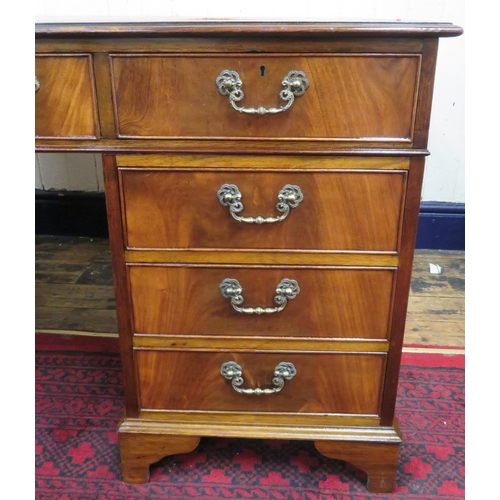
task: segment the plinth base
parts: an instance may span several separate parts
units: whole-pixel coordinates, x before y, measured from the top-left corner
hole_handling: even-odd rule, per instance
[[[279,425],[246,425],[226,423],[198,423],[164,422],[139,419],[124,419],[119,428],[119,445],[121,454],[122,476],[124,483],[146,483],[149,479],[149,466],[166,456],[191,452],[199,445],[200,436],[313,440],[318,451],[327,457],[346,461],[367,473],[368,479],[367,488],[369,492],[388,493],[393,491],[398,463],[399,451],[402,440],[397,424],[390,427],[330,427],[326,428]]]

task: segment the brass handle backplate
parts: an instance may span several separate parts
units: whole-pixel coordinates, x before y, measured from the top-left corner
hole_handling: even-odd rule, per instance
[[[240,222],[259,224],[280,222],[288,216],[291,208],[296,208],[302,201],[304,197],[299,186],[289,184],[285,185],[279,193],[276,208],[282,215],[271,217],[264,217],[260,216],[254,217],[242,217],[237,214],[242,211],[244,207],[241,201],[242,195],[237,186],[233,184],[223,184],[217,193],[218,198],[222,206],[228,206],[231,216],[236,220]]]
[[[272,383],[275,387],[262,389],[260,388],[240,388],[244,383],[242,376],[242,367],[233,361],[230,361],[222,364],[220,371],[221,375],[226,379],[231,381],[233,389],[239,393],[250,395],[264,395],[276,393],[281,391],[285,385],[285,380],[290,380],[296,375],[297,371],[293,364],[288,362],[280,362],[275,368]]]
[[[275,307],[257,307],[253,308],[247,307],[240,307],[244,300],[242,294],[243,290],[239,282],[235,279],[227,278],[220,283],[219,288],[222,297],[230,299],[232,307],[239,313],[248,314],[271,314],[281,312],[287,304],[289,299],[294,299],[300,292],[300,288],[296,280],[291,279],[286,279],[281,280],[276,289],[276,295],[273,301],[278,305]]]
[[[40,88],[40,84],[36,76],[35,77],[35,92],[38,92]]]
[[[296,97],[302,96],[309,87],[309,81],[303,71],[293,70],[288,73],[284,78],[282,82],[283,88],[278,96],[286,103],[278,108],[273,107],[267,108],[260,106],[257,108],[251,108],[241,107],[236,104],[244,98],[244,94],[242,90],[242,81],[239,75],[236,71],[228,70],[223,70],[216,79],[216,85],[221,95],[228,96],[231,106],[240,113],[261,115],[281,113],[289,109],[292,105]]]

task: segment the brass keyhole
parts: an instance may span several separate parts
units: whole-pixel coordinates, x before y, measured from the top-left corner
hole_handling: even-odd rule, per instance
[[[261,65],[260,68],[261,75],[259,76],[264,77],[265,77],[265,73],[266,67],[263,65]]]

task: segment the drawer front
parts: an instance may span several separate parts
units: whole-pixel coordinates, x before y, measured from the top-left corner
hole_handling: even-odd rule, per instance
[[[188,267],[159,265],[129,265],[129,272],[135,329],[135,333],[174,335],[248,336],[387,339],[388,333],[394,272],[390,269],[367,270],[338,268],[317,269],[273,268]],[[294,298],[287,298],[285,307],[280,311],[263,314],[240,312],[232,306],[230,290],[225,289],[226,299],[221,295],[220,284],[226,279],[236,280],[242,288],[241,295],[245,301],[240,306],[244,308],[274,308],[279,306],[275,300],[278,285],[285,279],[296,281],[300,290]]]
[[[406,184],[406,171],[396,171],[278,172],[255,173],[247,172],[187,172],[160,170],[139,171],[123,169],[121,173],[122,193],[124,204],[124,219],[127,247],[132,248],[166,249],[171,248],[271,249],[297,249],[383,251],[396,251],[398,247],[400,221]],[[273,217],[285,215],[276,208],[280,192],[288,185],[294,185],[300,188],[303,200],[290,210],[280,222],[259,224],[238,221],[231,215],[230,206],[222,206],[217,194],[224,184],[236,185],[241,195],[242,210],[234,214],[239,217]]]
[[[146,350],[135,350],[139,384],[141,408],[161,410],[226,411],[316,413],[333,413],[375,415],[379,413],[382,380],[386,361],[386,354],[352,354],[340,353],[302,354],[289,352],[279,353],[247,353],[177,352]],[[220,375],[221,367],[225,362],[234,362],[242,368],[243,388],[273,389],[274,370],[282,362],[291,363],[297,372],[290,380],[286,380],[283,388],[280,392],[259,395],[238,393],[232,386],[232,381]]]
[[[36,76],[40,86],[35,95],[35,135],[39,138],[98,139],[99,134],[92,62],[91,55],[37,55],[35,62]]]
[[[420,62],[420,55],[347,54],[294,56],[251,55],[241,54],[226,57],[147,55],[111,55],[111,60],[116,123],[120,137],[162,138],[166,137],[195,138],[300,139],[325,139],[355,141],[370,141],[411,142],[413,129]],[[225,70],[236,71],[241,79],[244,98],[236,104],[248,108],[278,108],[286,103],[278,96],[284,88],[282,81],[293,69],[304,72],[310,86],[286,111],[262,116],[240,113],[231,106],[228,95],[220,95],[215,79]]]

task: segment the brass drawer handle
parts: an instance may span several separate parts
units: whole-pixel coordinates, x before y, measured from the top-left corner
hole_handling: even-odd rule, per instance
[[[263,115],[280,113],[289,109],[292,105],[295,98],[303,95],[309,86],[309,81],[303,71],[293,70],[288,73],[284,78],[282,82],[283,88],[280,93],[279,96],[286,104],[277,108],[265,108],[261,106],[257,108],[247,108],[238,106],[237,103],[244,98],[244,94],[242,90],[242,81],[239,75],[236,71],[228,70],[223,70],[216,79],[216,84],[220,94],[224,96],[228,95],[231,106],[237,111],[241,113]]]
[[[40,84],[36,76],[35,77],[35,93],[39,91],[40,87]]]
[[[242,217],[237,214],[242,211],[244,207],[241,201],[242,195],[237,186],[233,184],[223,184],[217,193],[218,198],[222,206],[228,206],[230,213],[234,219],[240,222],[259,224],[280,222],[288,216],[291,208],[296,208],[302,201],[304,197],[301,190],[298,186],[288,184],[284,186],[278,195],[278,201],[276,208],[282,215],[271,217],[264,217],[260,216],[254,217]]]
[[[294,299],[300,292],[300,288],[296,280],[290,279],[285,279],[281,280],[276,289],[276,295],[274,301],[278,307],[259,307],[253,308],[239,307],[244,301],[242,294],[242,288],[239,282],[235,279],[227,278],[220,283],[219,288],[222,297],[231,299],[231,305],[237,312],[247,314],[271,314],[281,312],[287,304],[289,299]]]
[[[272,383],[275,387],[262,389],[260,388],[249,388],[245,389],[240,387],[244,382],[242,375],[242,370],[241,366],[231,360],[230,362],[222,363],[220,372],[223,377],[231,381],[233,389],[239,393],[251,395],[265,395],[279,392],[285,387],[285,380],[291,380],[297,373],[296,369],[292,363],[286,362],[279,363],[275,368]]]

